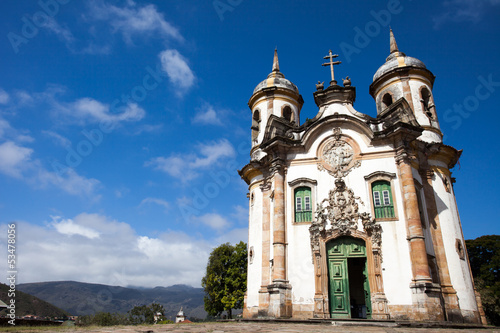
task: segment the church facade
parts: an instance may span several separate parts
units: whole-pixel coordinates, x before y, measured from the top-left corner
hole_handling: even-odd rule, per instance
[[[250,162],[238,172],[249,186],[249,240],[248,280],[243,315],[247,318],[352,318],[432,320],[481,323],[485,317],[475,292],[453,189],[453,179],[450,171],[458,161],[461,151],[443,143],[432,91],[434,76],[421,61],[400,52],[391,30],[390,37],[390,55],[376,72],[369,90],[376,103],[377,117],[372,117],[353,109],[356,93],[348,77],[341,87],[334,78],[334,55],[325,56],[333,78],[327,88],[319,82],[313,97],[319,109],[316,117],[301,124],[300,115],[303,100],[296,86],[280,72],[276,50],[272,71],[255,89],[248,103],[252,113],[252,144]]]

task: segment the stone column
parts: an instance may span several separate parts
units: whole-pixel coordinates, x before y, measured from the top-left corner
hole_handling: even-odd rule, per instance
[[[276,318],[287,318],[292,316],[291,287],[286,279],[286,243],[285,222],[284,181],[284,166],[282,160],[277,159],[272,162],[271,172],[273,175],[274,199],[273,232],[273,270],[272,283],[268,285],[269,299],[269,316]]]
[[[270,282],[269,276],[270,270],[270,199],[270,192],[271,186],[266,180],[260,187],[263,195],[262,202],[262,266],[261,287],[259,291],[259,309],[258,313],[259,317],[267,317],[268,313],[267,313],[269,305],[269,295],[267,287]]]

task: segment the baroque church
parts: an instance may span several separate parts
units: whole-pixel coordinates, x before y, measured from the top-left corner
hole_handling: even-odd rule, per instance
[[[340,86],[334,78],[335,55],[330,52],[324,65],[330,66],[332,80],[327,87],[319,82],[313,95],[319,111],[315,117],[301,124],[300,113],[304,102],[297,87],[280,72],[278,57],[275,50],[272,71],[267,78],[256,86],[248,103],[252,113],[250,162],[238,172],[249,187],[248,281],[243,314],[244,318],[291,318],[295,319],[330,318],[402,319],[420,321],[442,321],[486,323],[479,296],[475,291],[453,188],[454,179],[450,170],[457,164],[462,151],[444,144],[432,91],[435,76],[421,61],[400,52],[391,29],[390,34],[390,53],[385,62],[375,73],[368,91],[376,102],[377,118],[358,112],[353,106],[357,92],[347,77]]]

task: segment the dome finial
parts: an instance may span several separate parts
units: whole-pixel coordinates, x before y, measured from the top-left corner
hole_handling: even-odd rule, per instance
[[[391,54],[397,52],[399,52],[395,37],[393,32],[391,28],[390,31],[390,52]]]
[[[274,53],[273,66],[272,71],[274,72],[278,72],[280,71],[279,66],[279,62],[278,57],[277,48],[276,46]]]

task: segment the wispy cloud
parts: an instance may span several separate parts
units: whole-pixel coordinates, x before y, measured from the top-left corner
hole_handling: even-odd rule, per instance
[[[181,96],[190,88],[194,85],[195,81],[195,76],[193,72],[187,63],[187,61],[177,50],[173,49],[169,49],[164,51],[159,54],[162,68],[167,74],[171,83],[173,84],[176,89],[176,93]]]
[[[49,17],[46,22],[46,23],[42,25],[42,28],[44,28],[48,30],[54,34],[58,37],[68,45],[73,42],[76,40],[75,39],[71,31],[65,26],[60,25],[53,17],[51,18]]]
[[[449,0],[443,2],[443,11],[433,17],[434,27],[436,29],[449,22],[479,22],[483,15],[487,12],[489,7],[500,5],[500,0]]]
[[[132,44],[134,38],[142,38],[145,36],[159,36],[172,39],[179,41],[183,41],[183,37],[173,25],[166,21],[163,14],[159,12],[156,6],[152,4],[141,6],[137,5],[134,1],[128,1],[124,7],[120,7],[102,2],[93,1],[90,7],[92,15],[94,19],[108,22],[115,33],[120,33],[128,44]]]
[[[170,204],[166,201],[162,199],[150,197],[146,197],[148,198],[143,199],[140,204],[139,206],[143,206],[149,204],[155,204],[160,206],[164,208],[165,212],[170,208]]]
[[[35,151],[31,148],[25,147],[18,142],[8,140],[0,144],[0,173],[10,177],[23,180],[29,184],[36,188],[44,188],[50,185],[58,188],[71,195],[86,196],[96,201],[100,198],[95,192],[100,183],[98,180],[81,176],[77,172],[72,169],[68,169],[62,174],[58,174],[52,171],[47,170],[42,164],[40,160],[31,158]]]
[[[28,148],[20,146],[15,143],[11,141],[8,141],[0,144],[0,172],[13,177],[18,178],[22,178],[22,171],[26,169],[29,165],[33,149]]]
[[[145,163],[145,166],[150,166],[157,170],[163,171],[173,177],[177,178],[182,181],[187,181],[197,177],[199,175],[198,170],[211,167],[212,166],[217,166],[221,159],[233,157],[237,154],[236,153],[234,148],[228,140],[224,139],[220,139],[220,140],[207,143],[201,143],[196,146],[196,153],[186,154],[173,154],[168,157],[157,157],[150,160]]]
[[[7,104],[9,102],[10,98],[9,94],[4,90],[2,89],[0,89],[0,104]]]
[[[220,111],[216,111],[214,107],[208,103],[204,103],[204,105],[197,110],[197,112],[192,120],[192,124],[213,125],[219,126],[223,125],[221,120],[220,117]]]
[[[58,145],[62,147],[67,147],[71,146],[71,141],[65,137],[55,132],[47,130],[42,130],[42,134],[46,135],[48,137],[52,138],[54,142]]]

